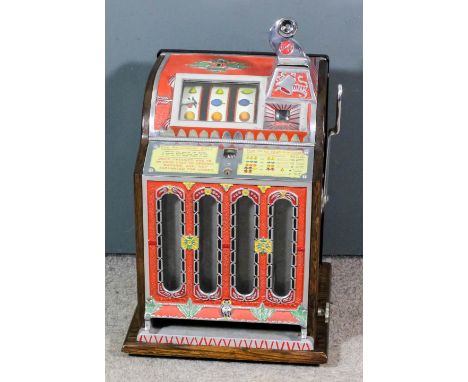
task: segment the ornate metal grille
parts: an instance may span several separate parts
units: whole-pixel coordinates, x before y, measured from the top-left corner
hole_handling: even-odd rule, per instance
[[[231,264],[230,268],[231,274],[231,298],[241,301],[252,301],[257,299],[259,295],[259,255],[255,251],[253,246],[249,251],[254,260],[253,263],[253,289],[249,294],[244,294],[238,291],[237,278],[237,258],[238,254],[237,241],[238,236],[237,221],[238,220],[237,201],[243,197],[249,198],[253,202],[254,212],[254,228],[253,232],[254,236],[254,241],[259,239],[259,195],[255,191],[248,189],[235,190],[231,195]]]
[[[212,300],[221,298],[222,290],[222,195],[218,190],[209,188],[203,188],[195,191],[194,194],[194,233],[196,237],[200,237],[201,229],[201,223],[200,202],[202,198],[212,198],[216,203],[216,283],[216,287],[214,291],[210,293],[204,292],[201,287],[200,272],[201,265],[200,256],[201,249],[199,246],[194,252],[194,294],[197,298],[204,299],[208,299]]]
[[[158,293],[163,296],[168,297],[180,297],[186,294],[186,252],[180,245],[179,247],[181,259],[180,276],[180,287],[175,290],[168,290],[165,286],[164,274],[163,247],[163,241],[168,239],[163,237],[163,223],[164,219],[163,208],[163,198],[168,195],[174,195],[180,200],[180,212],[181,236],[185,235],[185,195],[183,190],[174,186],[165,186],[156,191],[156,232],[157,254],[157,265]]]
[[[275,204],[280,200],[287,200],[292,206],[291,226],[292,232],[291,236],[290,251],[291,260],[290,267],[290,283],[289,292],[283,296],[279,296],[274,293],[273,278],[274,269],[273,268],[274,251],[268,254],[267,261],[267,299],[272,302],[277,303],[289,303],[294,301],[296,285],[297,259],[297,233],[298,215],[297,196],[289,192],[283,191],[278,191],[270,195],[268,202],[268,236],[271,241],[274,242],[275,227],[274,221],[275,213]]]

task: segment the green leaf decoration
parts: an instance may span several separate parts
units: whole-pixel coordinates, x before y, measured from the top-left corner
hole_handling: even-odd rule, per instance
[[[197,93],[197,91],[195,87],[192,87],[189,91],[189,93],[193,94],[196,93]]]
[[[207,68],[211,66],[210,62],[206,61],[199,61],[201,62],[196,62],[191,64],[190,66],[195,67],[203,68]]]
[[[245,88],[247,89],[242,89],[241,92],[243,94],[252,94],[254,91],[254,89],[250,88]]]
[[[155,302],[153,298],[151,297],[150,297],[146,299],[145,308],[145,318],[150,318],[161,306],[161,304]]]
[[[265,321],[274,313],[274,309],[270,309],[265,307],[263,303],[262,302],[258,308],[252,308],[250,309],[251,311],[257,319],[261,321]]]
[[[224,93],[223,89],[219,88],[218,90],[217,88],[216,94],[220,94],[220,95],[224,94]]]
[[[183,313],[186,318],[191,318],[195,316],[202,308],[202,306],[193,304],[191,299],[189,298],[186,304],[181,304],[177,305],[178,309]]]
[[[229,68],[242,69],[246,67],[246,64],[233,62],[228,62],[227,65]]]
[[[301,325],[305,326],[307,322],[307,311],[302,304],[294,311],[291,311],[291,313],[301,324]]]
[[[195,62],[189,65],[193,67],[200,68],[204,68],[211,71],[216,72],[225,71],[228,69],[244,69],[247,65],[243,63],[234,62],[223,59],[211,59],[213,60]]]

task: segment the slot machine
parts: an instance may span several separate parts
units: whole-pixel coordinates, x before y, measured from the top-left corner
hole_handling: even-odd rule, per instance
[[[270,30],[270,43],[274,53],[203,52],[161,50],[149,76],[144,97],[141,139],[134,175],[138,304],[122,349],[128,354],[315,364],[327,362],[330,276],[330,264],[321,261],[321,242],[323,209],[327,201],[327,154],[330,136],[338,133],[341,110],[341,85],[338,92],[336,127],[327,128],[327,109],[329,61],[326,55],[307,55],[294,37],[298,28],[294,19],[279,19]]]

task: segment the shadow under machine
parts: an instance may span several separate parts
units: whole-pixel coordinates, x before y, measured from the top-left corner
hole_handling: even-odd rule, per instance
[[[341,108],[341,86],[338,93],[336,127],[327,129],[328,56],[306,55],[294,37],[298,26],[293,19],[280,19],[270,29],[270,42],[275,54],[260,53],[161,51],[149,76],[144,99],[141,141],[134,175],[135,193],[138,304],[122,350],[130,354],[317,364],[327,362],[330,273],[330,264],[321,262],[322,215],[327,198],[326,183],[326,157],[329,137],[339,131],[339,116]]]

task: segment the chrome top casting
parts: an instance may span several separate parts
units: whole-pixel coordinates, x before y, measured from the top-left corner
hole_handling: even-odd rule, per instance
[[[283,18],[276,21],[270,29],[269,41],[271,46],[277,55],[277,65],[309,66],[309,60],[307,56],[299,43],[293,38],[297,31],[298,27],[297,23],[294,19],[288,18]]]

